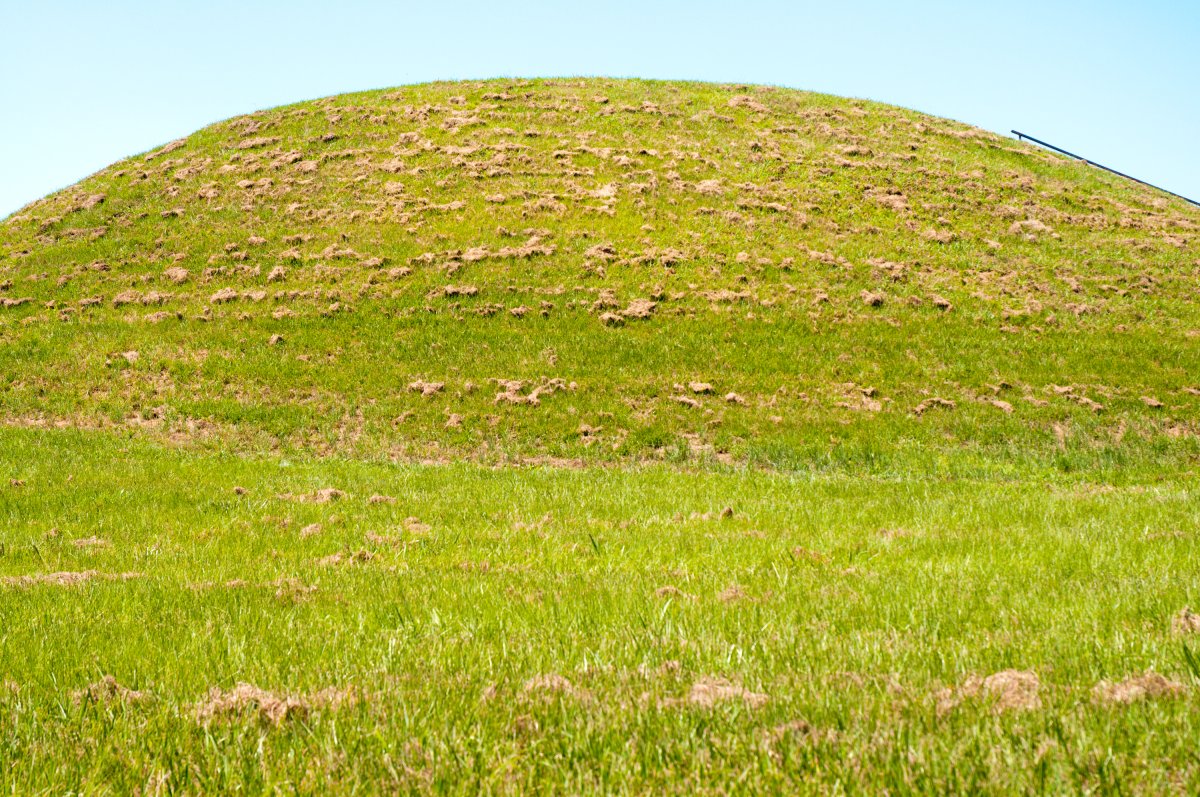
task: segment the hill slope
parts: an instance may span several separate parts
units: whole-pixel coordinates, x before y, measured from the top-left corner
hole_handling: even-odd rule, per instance
[[[437,84],[328,99],[233,119],[105,171],[0,223],[0,713],[2,793],[362,794],[1200,793],[1200,594],[1198,213],[1113,177],[977,130],[880,105],[764,88],[590,80]],[[631,464],[639,467],[487,467],[476,463]]]
[[[484,460],[700,458],[791,466],[911,464],[916,453],[951,452],[977,461],[1174,462],[1196,455],[1200,394],[1199,213],[1131,183],[990,133],[888,106],[780,89],[614,80],[556,80],[434,84],[329,98],[235,118],[119,164],[26,208],[0,226],[0,416],[10,425],[136,428],[180,442],[401,458],[477,457]]]

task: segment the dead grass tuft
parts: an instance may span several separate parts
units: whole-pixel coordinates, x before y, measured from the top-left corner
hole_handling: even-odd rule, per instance
[[[280,500],[293,501],[301,503],[305,503],[324,504],[340,500],[346,496],[345,492],[336,488],[322,488],[312,493],[302,494],[281,493],[278,497]]]
[[[1172,628],[1175,633],[1183,634],[1200,633],[1200,615],[1185,607],[1172,619]]]
[[[37,585],[76,586],[95,579],[124,581],[142,577],[143,574],[135,572],[113,573],[103,573],[93,570],[85,571],[67,571],[6,577],[0,580],[0,584],[23,588],[27,588]]]
[[[196,708],[197,721],[206,725],[217,720],[251,716],[266,724],[278,726],[292,719],[304,719],[315,709],[334,709],[355,704],[358,700],[358,694],[354,687],[339,688],[328,687],[310,695],[279,695],[244,682],[239,682],[232,690],[223,690],[214,686]]]
[[[994,710],[999,711],[1022,710],[1035,710],[1041,707],[1040,691],[1042,683],[1034,672],[1007,669],[985,677],[971,676],[957,689],[944,689],[938,695],[937,706],[939,714],[945,714],[962,703],[964,699],[986,699],[992,701]]]
[[[422,380],[418,380],[411,382],[408,386],[409,392],[419,392],[422,396],[427,397],[432,396],[442,391],[445,386],[445,382],[429,382]]]
[[[696,600],[696,596],[686,592],[673,585],[666,585],[656,589],[654,593],[656,597],[663,598],[671,598],[676,597],[689,600]]]
[[[549,673],[536,676],[531,678],[524,683],[523,690],[526,694],[550,697],[557,695],[576,698],[586,697],[586,693],[575,686],[570,680],[563,676],[555,673]]]
[[[71,693],[71,700],[76,705],[87,704],[134,703],[142,701],[148,698],[147,693],[130,689],[119,684],[113,675],[105,675],[102,679],[89,685],[85,689],[76,690]]]
[[[768,694],[750,691],[723,678],[705,676],[694,682],[686,699],[687,704],[701,708],[710,709],[724,702],[739,701],[751,709],[756,709],[765,705],[770,699]]]
[[[1128,704],[1149,698],[1174,697],[1184,694],[1185,689],[1183,685],[1160,674],[1152,672],[1147,673],[1118,682],[1101,681],[1092,689],[1092,698],[1094,702],[1102,704]]]

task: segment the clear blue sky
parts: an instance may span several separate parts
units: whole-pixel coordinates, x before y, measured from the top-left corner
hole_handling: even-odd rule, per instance
[[[1005,132],[1014,127],[1192,198],[1200,197],[1200,0],[956,2],[704,0],[575,3],[427,0],[423,2],[256,2],[0,0],[0,216],[117,160],[239,113],[328,94],[430,80],[498,76],[605,75],[768,83],[883,101]]]

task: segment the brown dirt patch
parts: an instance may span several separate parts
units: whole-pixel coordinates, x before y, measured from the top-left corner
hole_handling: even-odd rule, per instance
[[[1101,681],[1092,689],[1092,698],[1094,702],[1102,704],[1128,704],[1149,698],[1174,697],[1183,694],[1185,687],[1179,683],[1152,671],[1147,673],[1118,682]]]
[[[624,318],[629,319],[642,320],[649,319],[657,306],[657,302],[647,299],[633,299],[621,313]]]
[[[375,558],[375,553],[364,549],[360,549],[353,552],[338,552],[322,558],[316,562],[322,566],[336,566],[344,564],[355,564],[368,562]]]
[[[436,394],[442,391],[445,386],[445,382],[428,382],[421,380],[416,380],[408,385],[409,392],[419,392],[423,396],[428,397]]]
[[[196,707],[197,721],[204,725],[216,720],[250,716],[266,724],[278,726],[289,720],[306,718],[312,710],[324,708],[336,709],[344,705],[353,705],[359,699],[354,687],[341,688],[329,687],[309,695],[279,695],[244,682],[239,682],[233,689],[225,691],[215,686]]]
[[[59,586],[75,586],[94,579],[115,580],[128,580],[142,577],[143,574],[134,572],[116,573],[103,573],[93,570],[85,571],[66,571],[6,577],[0,580],[0,584],[25,588],[43,584]]]
[[[915,415],[920,416],[931,409],[938,408],[952,409],[957,406],[954,401],[938,397],[935,397],[924,400],[914,407],[913,412]]]
[[[957,689],[943,689],[938,696],[938,714],[944,714],[956,707],[966,698],[992,700],[995,711],[1023,710],[1034,710],[1041,707],[1040,691],[1042,683],[1034,672],[1007,669],[985,677],[971,676]]]
[[[256,137],[243,140],[234,145],[234,149],[243,150],[254,149],[272,145],[278,143],[281,139],[278,137]]]
[[[1200,633],[1200,615],[1190,610],[1190,608],[1184,608],[1172,619],[1172,629],[1177,633],[1187,634],[1188,633]]]
[[[560,695],[579,698],[585,697],[586,693],[579,689],[567,678],[558,674],[550,673],[532,677],[524,683],[523,690],[526,694],[548,696]]]
[[[749,95],[734,95],[728,102],[728,106],[732,108],[745,108],[756,113],[767,113],[769,109],[764,105]]]
[[[732,603],[742,601],[748,599],[749,595],[739,586],[735,584],[720,592],[717,597],[722,603]]]
[[[712,708],[723,702],[742,701],[748,708],[756,709],[766,704],[770,699],[767,694],[750,691],[723,678],[705,676],[694,682],[686,699],[688,704],[702,708]]]
[[[300,494],[282,493],[278,496],[280,500],[293,501],[303,503],[314,503],[321,504],[333,502],[345,497],[346,493],[340,489],[334,488],[322,488],[312,493],[304,494]]]

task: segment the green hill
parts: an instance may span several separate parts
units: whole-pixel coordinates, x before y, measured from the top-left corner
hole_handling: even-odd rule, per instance
[[[119,164],[24,209],[0,226],[0,412],[10,425],[130,427],[177,442],[419,460],[467,456],[485,461],[707,459],[791,467],[913,467],[919,452],[1088,463],[1195,456],[1200,397],[1199,211],[1124,180],[990,133],[888,106],[781,89],[615,80],[556,80],[433,84],[329,98],[238,117]]]
[[[417,86],[331,98],[238,117],[109,168],[0,222],[0,793],[22,794],[1200,794],[1200,467],[1200,211],[1117,177],[977,129],[878,104],[773,88],[608,80],[495,81]]]

